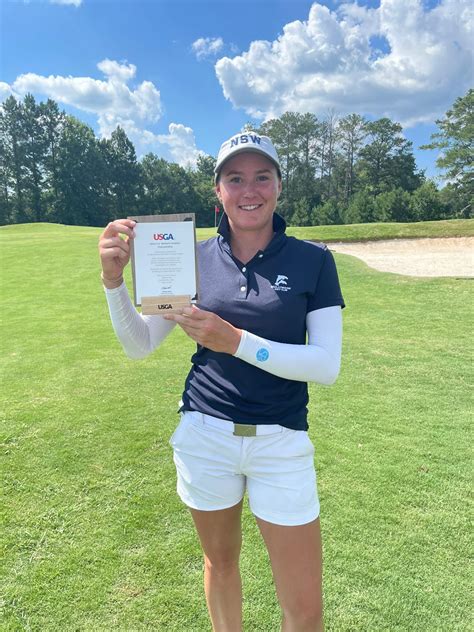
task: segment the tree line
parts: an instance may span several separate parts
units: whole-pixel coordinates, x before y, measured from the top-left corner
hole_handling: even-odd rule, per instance
[[[472,169],[474,125],[473,114],[474,91],[470,90],[464,97],[458,98],[445,117],[437,122],[439,130],[425,148],[443,150],[437,165],[445,170],[449,182],[441,190],[417,168],[411,142],[404,138],[401,125],[387,118],[370,121],[356,113],[341,118],[330,112],[323,120],[310,113],[303,114],[288,112],[257,127],[247,124],[244,129],[270,136],[278,151],[282,167],[283,189],[278,210],[291,225],[338,224],[383,221],[417,221],[471,216],[474,193]],[[39,103],[28,93],[21,102],[11,95],[0,105],[0,224],[35,222],[55,222],[64,224],[102,226],[114,218],[134,214],[195,212],[198,226],[213,226],[216,200],[213,188],[214,157],[200,156],[194,169],[182,167],[150,153],[138,160],[134,146],[120,126],[106,139],[98,139],[91,127],[61,110],[52,99]]]

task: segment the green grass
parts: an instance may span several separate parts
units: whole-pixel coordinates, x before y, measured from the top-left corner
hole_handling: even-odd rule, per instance
[[[364,241],[399,238],[448,237],[457,237],[474,236],[474,219],[461,219],[457,220],[431,221],[412,223],[379,223],[301,227],[289,227],[287,233],[298,238],[326,242],[347,241]],[[215,229],[211,228],[198,229],[198,239],[206,239],[216,234]]]
[[[50,225],[23,225],[0,229],[2,276],[2,491],[2,631],[121,631],[203,632],[210,630],[201,586],[202,558],[187,510],[176,496],[174,467],[168,441],[177,422],[176,410],[194,344],[176,329],[159,351],[140,363],[126,359],[113,335],[100,282],[97,248],[99,229]],[[471,453],[469,449],[472,313],[471,281],[464,279],[425,279],[378,273],[353,257],[335,255],[347,306],[344,315],[344,358],[340,378],[331,389],[311,384],[310,433],[315,445],[322,510],[326,621],[328,631],[452,632],[468,630],[472,619],[469,595],[469,498]],[[279,615],[266,553],[250,512],[245,508],[243,562],[245,631],[278,631]]]

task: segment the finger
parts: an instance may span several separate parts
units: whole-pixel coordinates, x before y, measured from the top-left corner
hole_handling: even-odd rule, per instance
[[[183,315],[196,320],[204,320],[212,317],[211,313],[200,309],[193,305],[189,307],[183,307]]]
[[[129,239],[127,236],[124,240],[118,236],[115,237],[109,238],[106,242],[106,247],[119,247],[123,249],[128,251],[130,250]]]
[[[193,326],[189,321],[178,314],[167,314],[162,316],[164,319],[176,322],[186,334],[192,338],[197,341],[203,338],[204,334],[201,327]]]
[[[118,247],[109,248],[105,250],[101,254],[101,258],[105,261],[111,260],[117,258],[117,257],[122,260],[125,260],[129,258],[129,252],[125,251],[121,248],[117,246]]]
[[[131,238],[135,237],[134,236],[134,228],[137,223],[132,220],[118,220],[111,222],[107,225],[102,234],[102,237],[108,238],[120,234],[126,235]]]
[[[187,327],[194,329],[198,329],[199,327],[193,323],[189,316],[186,316],[182,314],[175,313],[173,314],[167,314],[162,317],[168,320],[172,320],[182,326]]]
[[[165,320],[177,322],[175,319],[175,314],[163,314],[162,317]]]
[[[130,257],[130,253],[128,251],[121,248],[117,246],[118,247],[114,247],[108,248],[100,252],[100,259],[103,261],[112,261],[118,257],[121,259],[127,259]]]
[[[102,249],[105,249],[118,247],[129,252],[130,248],[128,241],[124,240],[119,237],[110,237],[112,238],[103,239],[100,245]]]
[[[182,330],[186,333],[186,335],[196,342],[200,344],[202,344],[203,339],[199,331],[193,330],[191,330],[181,324],[178,324]]]
[[[196,327],[189,324],[185,322],[186,323],[178,323],[183,330],[189,335],[197,336],[201,336],[201,337],[206,334],[204,333],[200,327]]]

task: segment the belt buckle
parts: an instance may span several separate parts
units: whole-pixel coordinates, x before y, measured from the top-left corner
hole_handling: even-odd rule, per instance
[[[250,424],[234,424],[234,428],[233,435],[243,437],[252,437],[257,435],[256,425]]]

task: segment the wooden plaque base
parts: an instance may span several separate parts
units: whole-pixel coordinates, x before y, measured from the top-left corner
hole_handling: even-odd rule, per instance
[[[142,314],[147,315],[160,315],[178,313],[182,313],[183,308],[191,306],[191,295],[183,295],[181,296],[167,296],[145,297],[141,297],[141,302]]]

